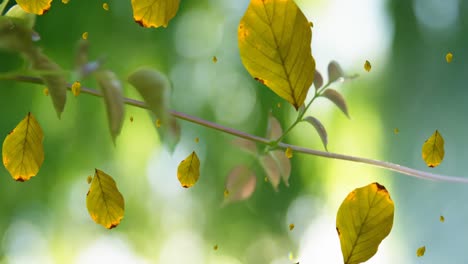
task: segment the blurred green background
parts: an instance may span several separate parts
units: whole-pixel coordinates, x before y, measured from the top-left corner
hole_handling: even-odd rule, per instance
[[[468,186],[420,180],[360,164],[295,154],[289,188],[282,185],[277,193],[264,179],[265,175],[258,163],[230,143],[233,137],[182,121],[182,139],[172,155],[161,145],[151,116],[144,110],[127,106],[125,125],[114,147],[108,131],[105,109],[101,99],[83,95],[75,98],[70,94],[61,120],[57,119],[49,97],[44,96],[42,86],[0,81],[0,135],[5,136],[31,110],[44,129],[45,161],[39,174],[28,182],[14,182],[5,169],[0,169],[0,263],[222,263],[342,263],[342,258],[335,223],[336,210],[347,194],[355,188],[377,181],[387,187],[396,205],[394,230],[382,243],[377,254],[367,263],[468,263],[468,256],[464,251],[468,238]],[[467,59],[468,1],[460,0],[355,0],[297,0],[305,15],[314,22],[312,52],[317,62],[317,69],[325,75],[328,61],[338,60],[347,73],[361,75],[358,79],[333,87],[345,94],[351,114],[351,121],[329,102],[318,100],[309,111],[323,122],[329,132],[329,151],[384,160],[435,173],[464,176],[467,154],[465,146],[468,127],[466,120],[468,93],[464,83],[468,66]],[[76,45],[83,32],[89,32],[90,58],[106,57],[106,65],[125,81],[129,73],[140,66],[155,67],[168,75],[173,85],[172,104],[174,109],[257,135],[265,135],[267,112],[272,111],[285,127],[295,119],[293,108],[251,78],[241,64],[237,44],[237,25],[248,4],[248,0],[183,0],[178,13],[166,29],[146,29],[133,22],[130,1],[109,1],[110,11],[103,10],[101,1],[71,1],[67,6],[56,0],[47,14],[37,18],[36,30],[42,35],[38,45],[65,69],[72,69]],[[108,231],[92,221],[86,209],[87,176],[93,174],[96,167],[113,176],[126,200],[125,218],[117,228]],[[225,176],[237,164],[248,164],[257,173],[257,188],[250,200],[222,206]],[[421,158],[421,144],[437,129],[445,137],[446,158],[438,168],[428,169]],[[182,189],[176,178],[176,166],[195,149],[202,163],[200,180],[192,189]],[[320,139],[312,127],[300,124],[287,138],[287,142],[322,150]],[[16,55],[0,51],[0,71],[5,72],[21,67],[23,61]],[[125,85],[125,93],[127,97],[139,98],[131,86]],[[416,258],[416,249],[426,245],[425,257]],[[452,64],[444,62],[447,51],[455,54]],[[362,68],[366,59],[373,64],[369,74]],[[84,80],[83,85],[96,88],[94,80]],[[296,224],[293,232],[288,229],[289,223]],[[439,215],[445,216],[445,223],[439,222]],[[216,64],[212,62],[213,55],[219,59]]]

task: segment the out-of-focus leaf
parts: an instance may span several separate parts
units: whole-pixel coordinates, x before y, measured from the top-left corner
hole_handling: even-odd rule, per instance
[[[147,28],[152,27],[161,27],[159,26],[167,27],[169,22],[176,14],[179,8],[180,0],[132,0],[131,2],[133,10],[133,16],[135,21],[142,26]]]
[[[278,150],[274,150],[276,151],[270,151],[268,154],[272,157],[276,164],[277,168],[278,169],[282,179],[286,186],[289,186],[289,179],[291,172],[291,162],[284,151]]]
[[[442,221],[442,224],[445,220],[445,217],[442,215],[441,214],[439,219],[441,223]]]
[[[293,151],[289,146],[285,151],[285,156],[289,159],[291,159],[293,156]]]
[[[100,170],[96,169],[91,182],[90,188],[87,194],[86,201],[88,211],[92,219],[97,223],[108,229],[111,229],[119,225],[124,215],[124,199],[117,187],[113,178],[109,175]]]
[[[316,69],[315,74],[314,81],[313,81],[315,89],[317,90],[323,86],[323,78],[321,74]]]
[[[9,1],[7,0],[2,0],[2,2],[0,4],[0,15],[2,15]]]
[[[224,198],[225,203],[228,203],[237,201],[241,201],[249,198],[253,193],[255,189],[256,185],[256,177],[253,171],[252,171],[247,167],[242,165],[238,166],[231,170],[227,177],[226,176],[225,188],[228,192],[228,195]]]
[[[272,114],[271,111],[268,118],[267,137],[268,138],[274,140],[275,140],[282,136],[283,132],[283,131],[279,122]]]
[[[444,140],[440,133],[439,133],[437,129],[424,143],[422,147],[422,157],[425,162],[427,166],[432,168],[438,166],[442,161],[444,157],[445,152],[444,149]]]
[[[309,22],[293,0],[251,0],[249,5],[238,27],[238,43],[243,64],[251,76],[268,87],[279,96],[285,99],[297,109],[303,104],[309,89],[313,82],[315,70],[315,61],[312,56],[310,47],[312,34]]]
[[[281,176],[279,169],[276,162],[272,157],[271,155],[267,154],[262,156],[259,159],[261,165],[264,169],[268,178],[268,180],[272,185],[275,190],[278,190],[278,186],[280,182]],[[282,153],[283,155],[284,157],[284,153]]]
[[[3,49],[14,52],[19,52],[30,55],[34,53],[36,48],[33,44],[33,33],[32,29],[28,27],[26,22],[22,19],[4,16],[0,16],[0,49]]]
[[[82,38],[83,40],[87,40],[89,35],[89,33],[87,32],[83,32],[82,34]]]
[[[447,63],[451,63],[453,59],[453,54],[450,52],[449,51],[446,55],[446,59]]]
[[[195,151],[193,151],[186,159],[182,160],[178,167],[177,174],[178,179],[181,184],[183,188],[189,188],[193,186],[198,180],[200,175],[200,162],[198,157]]]
[[[17,4],[25,11],[29,13],[37,14],[38,15],[42,15],[48,11],[50,9],[52,0],[16,0]]]
[[[105,11],[109,11],[109,4],[106,2],[102,4],[102,6]]]
[[[256,144],[252,141],[241,138],[235,138],[232,142],[232,144],[238,147],[242,150],[248,153],[255,155],[257,155],[257,148]]]
[[[14,5],[6,12],[5,16],[18,18],[23,20],[26,27],[33,29],[36,19],[36,15],[25,11],[18,5]]]
[[[3,163],[5,167],[9,172],[14,180],[23,182],[28,180],[37,174],[44,160],[43,137],[42,129],[40,125],[32,114],[28,113],[26,117],[8,134],[3,143],[2,151]]]
[[[309,117],[304,118],[304,120],[311,124],[315,129],[319,135],[326,151],[327,150],[328,138],[328,136],[325,128],[321,122],[316,118],[312,116],[307,116]]]
[[[333,89],[326,89],[322,95],[324,97],[325,97],[334,103],[349,119],[349,115],[347,105],[345,100],[341,94],[335,90]]]
[[[331,61],[328,65],[328,82],[331,83],[345,76],[343,71],[340,65],[335,61]]]
[[[383,239],[389,234],[393,226],[394,212],[394,204],[388,192],[385,187],[377,183],[373,183],[364,187],[356,189],[348,194],[338,210],[336,224],[336,228],[340,240],[344,263],[351,264],[355,264],[364,262],[371,258],[377,251],[378,247]]]
[[[372,67],[370,62],[367,60],[366,60],[364,65],[364,69],[368,72],[370,72]]]
[[[40,75],[48,89],[53,102],[54,107],[57,113],[57,116],[60,118],[65,106],[66,101],[67,83],[66,78],[62,75],[63,71],[60,66],[43,54],[38,50],[31,56],[32,64],[33,68],[41,73]]]
[[[71,89],[72,93],[76,98],[81,92],[81,83],[77,81],[76,81],[72,84]]]
[[[123,124],[124,118],[124,102],[123,98],[122,85],[120,81],[114,73],[106,70],[97,72],[96,77],[98,83],[103,92],[104,99],[105,99],[108,120],[111,134],[114,144],[116,138],[120,133]]]
[[[295,227],[296,226],[292,223],[290,224],[289,225],[289,230],[292,231]]]
[[[416,253],[417,257],[421,257],[424,256],[426,249],[426,248],[427,247],[423,246],[419,248],[418,248]]]

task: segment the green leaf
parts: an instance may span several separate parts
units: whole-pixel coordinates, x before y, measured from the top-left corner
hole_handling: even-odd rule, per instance
[[[134,19],[137,23],[144,27],[161,27],[159,26],[167,27],[169,22],[176,14],[179,8],[180,0],[132,0],[131,3],[133,9],[133,13]]]
[[[36,19],[36,15],[34,14],[29,13],[25,11],[18,5],[14,5],[6,12],[5,16],[19,18],[17,19],[22,19],[24,22],[25,26],[31,29],[34,27]]]
[[[315,74],[315,75],[313,83],[316,90],[317,90],[323,86],[323,78],[321,74],[316,69]]]
[[[4,10],[8,4],[9,0],[3,0],[0,5],[0,16],[2,15]]]
[[[322,96],[328,99],[334,103],[349,119],[349,115],[347,105],[345,100],[341,94],[335,90],[333,89],[327,89],[323,92]]]
[[[30,55],[35,53],[35,47],[32,40],[33,34],[32,29],[27,26],[25,21],[22,19],[4,16],[0,16],[0,49],[2,49],[14,52],[19,52]]]
[[[189,188],[193,186],[198,180],[200,176],[200,162],[198,157],[195,151],[193,151],[186,159],[182,160],[178,167],[177,174],[178,179],[183,188]]]
[[[66,78],[62,75],[63,71],[60,66],[50,59],[40,51],[36,50],[30,57],[32,61],[33,70],[34,69],[40,72],[40,75],[48,89],[53,102],[53,104],[59,118],[59,120],[64,109],[66,101],[67,83]]]
[[[328,138],[328,136],[325,128],[321,122],[316,118],[312,116],[307,116],[309,117],[304,118],[304,122],[305,121],[311,124],[315,129],[319,135],[326,151],[327,150]]]
[[[340,65],[335,61],[331,61],[328,66],[328,82],[331,83],[345,76],[343,70],[342,70]]]
[[[5,167],[9,172],[14,180],[23,182],[28,180],[37,174],[44,160],[43,135],[42,129],[34,116],[30,112],[7,136],[4,141],[2,149],[2,153],[3,163]]]
[[[86,201],[88,211],[92,219],[97,223],[108,229],[111,229],[119,225],[124,216],[124,198],[118,189],[114,180],[111,176],[97,169],[96,168],[95,174],[91,182],[90,188],[87,194]]]
[[[311,43],[312,33],[308,20],[293,0],[251,0],[249,5],[238,27],[238,43],[243,64],[251,76],[268,87],[279,96],[291,103],[297,110],[304,102],[308,91],[313,82],[315,70],[315,61],[311,54]]]
[[[425,162],[427,166],[432,168],[438,166],[442,161],[444,157],[445,152],[444,149],[444,140],[440,133],[439,133],[437,129],[424,143],[422,147],[422,157]]]
[[[344,263],[349,264],[355,264],[364,262],[371,258],[377,251],[381,242],[390,232],[393,226],[394,212],[394,204],[388,192],[385,187],[377,183],[373,183],[364,187],[355,189],[345,199],[338,210],[336,222],[336,228],[340,240]]]
[[[226,178],[225,186],[225,190],[227,194],[223,202],[228,203],[245,200],[249,198],[253,193],[256,187],[256,177],[253,171],[252,171],[247,167],[242,165],[234,168],[230,172]]]
[[[96,78],[98,83],[102,90],[106,105],[107,113],[111,135],[115,145],[115,139],[120,133],[123,124],[124,118],[124,102],[122,92],[122,85],[120,81],[114,73],[106,70],[107,71],[101,71],[96,73]]]

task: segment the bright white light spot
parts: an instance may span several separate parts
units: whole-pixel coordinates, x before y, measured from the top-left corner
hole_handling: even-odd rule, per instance
[[[440,30],[448,29],[454,26],[458,18],[459,0],[414,0],[413,3],[415,13],[418,20],[422,25],[431,29]]]
[[[204,242],[201,237],[197,234],[192,232],[186,231],[188,232],[181,232],[173,234],[164,244],[161,250],[159,259],[157,263],[184,264],[190,263],[193,264],[205,264],[205,257],[203,253]]]

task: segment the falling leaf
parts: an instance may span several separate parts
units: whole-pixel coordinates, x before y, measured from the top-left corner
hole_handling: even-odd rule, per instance
[[[344,98],[343,97],[340,93],[333,89],[326,89],[322,95],[324,97],[325,97],[334,103],[349,119],[349,114],[348,112],[347,105]]]
[[[366,60],[364,65],[364,69],[368,72],[372,71],[371,70],[371,63],[367,60]]]
[[[245,200],[249,198],[253,193],[255,189],[256,185],[256,177],[253,171],[252,171],[247,167],[242,165],[238,166],[231,170],[226,178],[225,186],[225,190],[227,190],[229,194],[225,199],[226,203]]]
[[[437,129],[431,136],[430,138],[425,141],[422,147],[422,157],[425,162],[427,166],[432,168],[438,166],[442,161],[444,157],[445,152],[444,149],[444,140],[440,133],[439,133]]]
[[[399,129],[398,128],[394,128],[394,133],[395,135],[399,134]]]
[[[334,82],[340,78],[344,77],[344,73],[340,65],[335,61],[331,61],[328,65],[328,82],[330,83]]]
[[[304,118],[304,120],[313,126],[319,135],[324,146],[325,150],[327,150],[328,138],[328,136],[325,128],[321,122],[316,118],[311,116],[307,116],[309,117]]]
[[[214,245],[213,249],[216,251],[217,249],[218,251],[218,245]]]
[[[319,73],[321,72],[315,71],[315,75],[313,83],[316,90],[317,90],[323,86],[323,78],[321,74]]]
[[[295,227],[296,226],[292,223],[290,224],[289,225],[289,230],[292,231]]]
[[[39,15],[43,15],[45,13],[50,9],[52,0],[16,0],[17,4],[27,12]]]
[[[49,89],[48,88],[44,88],[43,90],[43,94],[46,96],[50,95],[49,94]]]
[[[65,106],[66,101],[67,83],[66,79],[63,75],[63,71],[60,66],[50,59],[39,50],[34,53],[34,56],[31,56],[33,69],[44,73],[40,74],[40,75],[46,86],[48,87],[51,98],[58,117],[60,118]]]
[[[197,136],[195,139],[195,143],[199,143],[199,138]]]
[[[96,79],[102,91],[106,106],[109,127],[113,142],[115,143],[115,139],[120,133],[123,124],[125,113],[123,96],[122,85],[120,81],[117,77],[115,73],[107,70],[103,71],[96,72]]]
[[[427,247],[423,246],[419,248],[418,248],[416,253],[417,257],[421,257],[424,256],[426,249],[426,248]]]
[[[134,119],[132,115],[130,118],[130,122],[133,123]]]
[[[287,148],[286,148],[285,152],[285,156],[289,159],[291,159],[293,156],[293,150],[289,147]]]
[[[92,181],[92,176],[89,175],[87,178],[87,182],[89,185]]]
[[[217,63],[218,60],[216,56],[213,56],[212,59],[213,63]]]
[[[193,186],[198,180],[200,175],[200,162],[198,157],[194,150],[186,159],[182,160],[178,167],[177,174],[178,179],[181,184],[183,188],[189,188]]]
[[[315,61],[311,53],[311,42],[312,34],[309,22],[293,0],[252,0],[238,26],[238,44],[243,65],[251,75],[269,88],[279,96],[291,103],[297,110],[304,102],[309,88],[313,82],[315,70]]]
[[[447,63],[451,63],[453,59],[453,54],[450,52],[449,51],[446,55],[446,59]]]
[[[81,86],[80,82],[76,81],[72,84],[71,88],[73,95],[76,97],[80,94],[81,90]]]
[[[385,187],[377,183],[373,183],[364,187],[355,189],[345,199],[338,210],[336,222],[336,228],[340,241],[344,262],[350,264],[355,264],[364,262],[371,258],[377,251],[378,247],[381,242],[390,232],[393,226],[394,212],[394,204],[388,192]]]
[[[111,229],[119,225],[124,215],[124,199],[117,187],[113,178],[109,175],[100,170],[96,169],[86,199],[87,208],[92,220],[108,229]]]
[[[267,138],[272,139],[270,140],[275,140],[281,137],[283,133],[283,131],[279,122],[272,114],[270,111],[268,119],[267,135]]]
[[[109,11],[109,5],[106,1],[105,4],[104,2],[102,6],[105,11]]]
[[[440,219],[439,219],[441,223],[442,221],[442,224],[445,220],[444,216],[442,215],[440,215]]]
[[[131,3],[133,10],[133,16],[135,21],[142,26],[147,28],[152,27],[161,27],[159,26],[167,27],[169,22],[176,14],[179,8],[180,0],[132,0]]]
[[[2,151],[3,163],[5,167],[9,172],[14,180],[23,182],[29,180],[31,177],[36,176],[44,160],[43,137],[42,129],[40,125],[32,114],[30,112],[6,137],[3,143]]]

